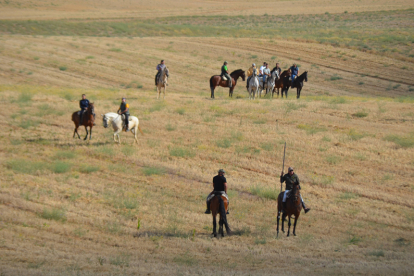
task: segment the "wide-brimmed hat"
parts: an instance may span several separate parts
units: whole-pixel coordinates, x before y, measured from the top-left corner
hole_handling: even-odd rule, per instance
[[[294,170],[291,166],[290,168],[289,166],[288,171],[294,171]]]
[[[222,169],[220,169],[219,168],[218,173],[224,173],[226,172]]]

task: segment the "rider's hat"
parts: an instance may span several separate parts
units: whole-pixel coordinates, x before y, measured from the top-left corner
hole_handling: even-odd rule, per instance
[[[294,170],[291,166],[290,168],[289,166],[288,171],[293,171]]]
[[[219,168],[218,173],[224,173],[226,172],[222,169],[220,169]]]
[[[224,64],[227,64],[227,61],[224,61]]]
[[[252,66],[256,66],[255,63],[252,63]]]
[[[125,96],[124,98],[123,96],[122,99],[123,101],[125,99],[126,100]]]

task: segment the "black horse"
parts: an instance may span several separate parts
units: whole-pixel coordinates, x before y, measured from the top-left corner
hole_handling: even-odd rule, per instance
[[[228,82],[221,79],[220,75],[215,75],[210,78],[210,80],[211,98],[214,98],[214,91],[217,86],[226,87],[228,87]],[[237,83],[238,78],[241,77],[244,82],[245,80],[245,71],[241,69],[240,69],[233,71],[230,75],[232,79],[232,86],[229,90],[229,97],[233,97],[233,91]]]
[[[289,77],[285,77],[282,92],[282,98],[283,96],[283,89],[285,92],[286,99],[287,98],[289,87],[296,88],[297,88],[297,99],[301,98],[300,97],[300,93],[303,87],[304,86],[303,81],[307,82],[308,78],[307,77],[307,71],[306,71],[303,73],[298,77],[294,80],[293,85],[289,79]]]

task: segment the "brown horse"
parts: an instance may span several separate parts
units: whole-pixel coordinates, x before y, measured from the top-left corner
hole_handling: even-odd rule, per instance
[[[94,115],[94,103],[89,103],[89,105],[86,111],[83,116],[82,125],[85,126],[86,134],[84,140],[86,140],[89,134],[87,128],[89,125],[90,129],[90,139],[91,141],[92,130],[92,126],[93,128],[95,118]],[[73,137],[74,138],[77,133],[79,140],[80,138],[79,134],[77,130],[79,128],[80,124],[80,115],[78,111],[72,114],[72,121],[74,122],[75,126]]]
[[[284,80],[287,76],[288,79],[291,75],[291,73],[290,69],[283,71],[280,76],[275,82],[275,84],[274,88],[272,92],[272,99],[274,94],[276,89],[277,89],[277,97],[279,97],[279,89],[281,89],[282,93],[282,97],[283,99],[283,94]]]
[[[227,80],[223,80],[221,76],[219,75],[215,75],[210,78],[210,80],[211,98],[215,99],[214,95],[214,91],[217,86],[226,87],[228,87],[228,82]],[[237,83],[238,78],[241,77],[244,82],[245,80],[245,74],[244,70],[240,69],[233,71],[230,75],[232,79],[232,86],[229,90],[229,97],[232,97],[234,89]]]
[[[296,228],[296,224],[301,212],[302,208],[302,204],[300,195],[299,190],[299,184],[294,184],[292,189],[290,193],[290,197],[286,200],[286,212],[282,214],[282,231],[284,234],[284,221],[287,215],[289,217],[288,226],[288,231],[287,236],[289,236],[290,232],[291,220],[291,216],[294,215],[295,217],[293,232],[293,235],[296,236],[295,230]],[[279,233],[279,226],[280,214],[282,211],[283,207],[283,198],[284,192],[281,192],[278,197],[278,201],[277,208],[278,206],[277,227],[277,237]]]
[[[231,231],[227,221],[226,214],[228,207],[228,203],[226,198],[219,193],[218,193],[211,199],[210,204],[210,209],[212,213],[213,219],[213,233],[214,237],[217,237],[216,226],[217,226],[216,219],[217,214],[221,215],[220,216],[219,225],[219,235],[220,233],[222,237],[224,237],[223,224],[225,225],[226,231],[228,235],[231,235]]]

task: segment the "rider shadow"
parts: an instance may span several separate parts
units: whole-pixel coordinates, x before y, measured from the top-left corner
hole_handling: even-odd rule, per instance
[[[174,232],[154,231],[141,231],[133,234],[133,237],[137,238],[144,237],[157,237],[176,238],[185,238],[185,239],[198,237],[203,236],[210,236],[209,234],[197,233],[196,235],[195,231],[191,231],[187,233],[185,232],[178,231]]]

